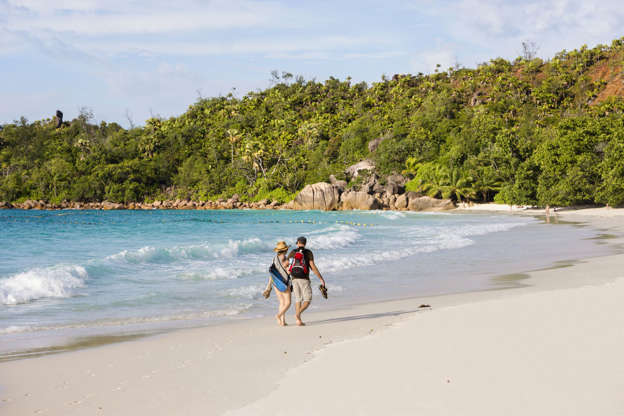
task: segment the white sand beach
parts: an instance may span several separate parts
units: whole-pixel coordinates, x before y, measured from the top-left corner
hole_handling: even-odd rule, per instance
[[[613,255],[587,259],[561,267],[517,275],[517,288],[366,304],[325,312],[317,292],[314,300],[322,310],[306,313],[307,327],[277,327],[273,319],[256,319],[175,332],[76,351],[0,363],[0,415],[291,415],[574,415],[624,415],[624,254],[618,254],[624,239],[624,209],[597,209],[556,212],[557,220],[585,222],[612,235],[607,242],[614,247]],[[427,303],[432,308],[418,308]],[[291,310],[287,318],[293,322]]]

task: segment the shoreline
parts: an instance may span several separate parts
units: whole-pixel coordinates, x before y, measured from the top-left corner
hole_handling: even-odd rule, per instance
[[[252,322],[259,319],[272,320],[271,316],[256,316],[254,317],[245,317],[235,320],[216,320],[194,325],[179,327],[148,329],[144,330],[115,332],[84,336],[68,335],[66,342],[56,343],[46,347],[10,351],[7,353],[0,353],[0,363],[23,360],[73,352],[141,339],[161,336],[180,331],[204,329],[216,326],[225,326],[242,322]],[[323,308],[324,313],[330,314],[334,312],[339,314],[347,310],[371,307],[374,306],[384,310],[387,305],[394,303],[413,302],[420,300],[442,299],[446,297],[503,291],[518,289],[529,286],[521,282],[530,278],[531,273],[543,272],[573,266],[586,260],[612,256],[613,254],[600,255],[554,262],[550,266],[534,269],[524,270],[492,276],[491,279],[501,282],[505,286],[482,289],[467,289],[438,294],[424,295],[420,297],[413,296],[369,301],[359,301],[342,305],[331,306]],[[309,310],[306,314],[313,315],[319,311]]]
[[[567,290],[582,291],[615,282],[624,257],[621,253],[582,260],[568,267],[527,272],[520,287],[369,303],[328,311],[311,311],[306,314],[307,328],[278,328],[272,318],[253,319],[206,327],[183,329],[130,341],[35,358],[0,363],[2,371],[0,409],[16,415],[40,411],[44,414],[132,414],[149,412],[153,414],[217,414],[242,408],[239,414],[275,414],[276,393],[292,384],[289,377],[322,366],[335,349],[350,349],[374,339],[385,339],[392,333],[401,332],[402,326],[450,313],[454,310],[492,302],[517,302],[526,295],[554,296]],[[588,216],[568,211],[561,216],[571,220],[580,220],[600,230],[606,227],[619,235],[608,243],[619,249],[623,241],[624,215],[605,216],[604,209]],[[362,395],[363,402],[371,406],[366,414],[374,414],[373,409],[383,401]],[[319,412],[329,403],[312,399],[307,410]],[[56,380],[34,376],[53,369]],[[310,377],[322,385],[333,380]],[[421,303],[430,303],[433,308],[418,309]],[[359,356],[364,366],[368,359]],[[318,394],[328,393],[323,387]],[[154,391],[162,396],[154,399]],[[390,386],[396,381],[388,380]]]

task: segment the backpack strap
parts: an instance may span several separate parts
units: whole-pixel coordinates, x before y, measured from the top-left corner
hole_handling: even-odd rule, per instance
[[[290,279],[290,275],[289,270],[286,270],[279,259],[277,255],[276,254],[273,260],[273,265],[286,281]]]

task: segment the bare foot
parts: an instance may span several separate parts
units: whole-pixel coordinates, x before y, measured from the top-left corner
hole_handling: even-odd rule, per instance
[[[298,318],[297,318],[296,322],[298,326],[305,326],[305,323],[303,322]]]
[[[279,315],[275,315],[275,317],[277,321],[278,325],[283,326],[282,320]]]

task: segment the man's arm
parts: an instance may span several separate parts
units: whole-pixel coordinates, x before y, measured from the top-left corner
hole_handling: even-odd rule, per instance
[[[315,264],[313,260],[309,260],[309,265],[311,269],[317,276],[321,282],[322,285],[325,286],[325,282],[323,278]]]

